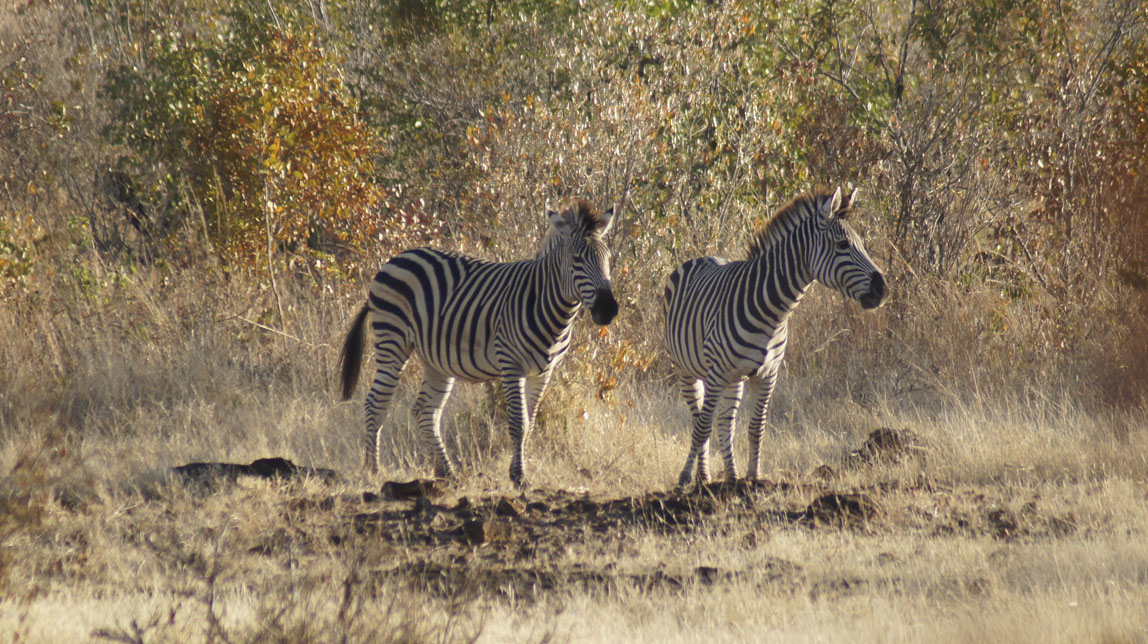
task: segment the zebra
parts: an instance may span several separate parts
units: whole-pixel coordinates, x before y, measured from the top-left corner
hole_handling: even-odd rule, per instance
[[[440,433],[441,412],[457,380],[479,382],[500,379],[507,406],[513,451],[509,477],[518,488],[524,484],[524,442],[530,433],[541,398],[570,345],[573,322],[581,307],[589,308],[594,323],[607,326],[619,311],[611,289],[609,251],[603,239],[614,223],[614,208],[598,213],[586,200],[578,200],[574,206],[560,213],[548,211],[549,230],[535,259],[501,264],[432,248],[408,250],[390,259],[373,279],[367,301],[354,319],[340,355],[343,400],[350,398],[358,378],[366,326],[373,330],[375,375],[364,402],[367,446],[366,460],[372,474],[378,471],[380,427],[403,368],[413,352],[423,367],[423,381],[413,409],[421,439],[433,451],[435,477],[452,478],[456,468],[446,453]]]
[[[859,301],[863,309],[876,309],[888,294],[884,278],[868,255],[858,234],[843,220],[855,205],[858,192],[855,188],[843,201],[841,188],[831,193],[825,188],[801,194],[775,214],[752,239],[747,259],[732,262],[720,257],[693,258],[678,267],[669,278],[664,293],[664,344],[672,361],[680,392],[692,413],[691,447],[677,486],[687,487],[696,461],[698,484],[707,482],[708,441],[714,425],[728,481],[737,480],[732,451],[733,429],[744,389],[749,388],[752,414],[748,429],[749,445],[748,478],[758,478],[760,443],[768,407],[787,345],[788,319],[814,280]]]

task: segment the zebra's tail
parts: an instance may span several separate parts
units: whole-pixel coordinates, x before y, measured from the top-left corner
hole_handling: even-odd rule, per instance
[[[364,304],[362,308],[354,320],[347,335],[340,355],[342,390],[342,400],[350,399],[357,381],[361,365],[363,348],[365,321],[369,310],[368,304]]]

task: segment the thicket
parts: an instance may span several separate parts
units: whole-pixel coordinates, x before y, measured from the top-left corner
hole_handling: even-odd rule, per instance
[[[333,293],[357,303],[375,266],[402,248],[428,243],[503,260],[530,256],[543,234],[543,211],[579,197],[618,205],[622,218],[611,239],[622,315],[603,337],[580,345],[565,370],[596,382],[604,398],[619,377],[664,377],[657,344],[662,281],[680,261],[706,253],[739,257],[752,230],[787,200],[818,182],[862,187],[861,232],[891,281],[892,301],[875,315],[864,315],[823,293],[797,314],[789,374],[862,401],[967,400],[970,394],[1027,395],[1052,391],[1122,408],[1143,403],[1148,374],[1148,36],[1148,4],[1140,0],[1088,3],[946,0],[844,3],[804,0],[740,3],[616,1],[574,4],[515,0],[159,0],[21,1],[0,23],[0,297],[27,322],[39,305],[72,295],[115,300],[115,284],[149,274],[144,284],[211,290],[218,279],[245,281],[267,294],[262,324],[291,334],[279,293]]]

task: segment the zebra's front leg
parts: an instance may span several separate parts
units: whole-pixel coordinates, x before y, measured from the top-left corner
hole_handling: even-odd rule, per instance
[[[695,459],[697,463],[697,483],[700,485],[708,482],[708,475],[706,459],[707,446],[712,429],[714,415],[723,386],[714,386],[707,380],[703,402],[700,411],[695,417],[692,430],[691,443],[691,449],[685,465],[679,477],[678,488],[684,488],[689,485]]]
[[[535,426],[538,408],[543,395],[548,386],[552,372],[548,370],[535,376],[528,376],[525,381],[525,396],[527,419],[527,431],[532,432]],[[529,440],[529,433],[524,438]]]
[[[746,476],[751,479],[760,479],[760,471],[759,460],[761,440],[764,430],[772,393],[777,379],[777,369],[773,368],[751,383],[751,415],[748,426],[749,452],[749,458]]]
[[[699,485],[709,482],[710,478],[708,465],[710,442],[708,437],[698,449],[697,456],[696,475],[694,479]],[[685,485],[688,485],[688,481]]]
[[[456,471],[446,452],[441,435],[440,427],[443,408],[453,388],[454,378],[428,368],[424,368],[424,380],[414,406],[415,415],[421,441],[431,450],[434,460],[434,473],[437,478],[452,478]]]
[[[530,418],[527,412],[524,388],[526,379],[522,375],[504,373],[502,377],[502,383],[506,400],[509,425],[509,434],[511,439],[513,452],[509,472],[510,479],[515,486],[520,488],[524,486],[525,475],[524,468],[524,443],[530,428]]]
[[[732,447],[736,417],[744,389],[744,380],[740,380],[725,387],[721,392],[719,411],[714,421],[718,447],[724,462],[726,480],[731,482],[736,481],[737,476]]]

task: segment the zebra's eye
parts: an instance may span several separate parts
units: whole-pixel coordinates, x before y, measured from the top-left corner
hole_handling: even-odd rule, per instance
[[[841,251],[849,250],[850,244],[848,240],[841,240],[836,243],[836,248]]]

